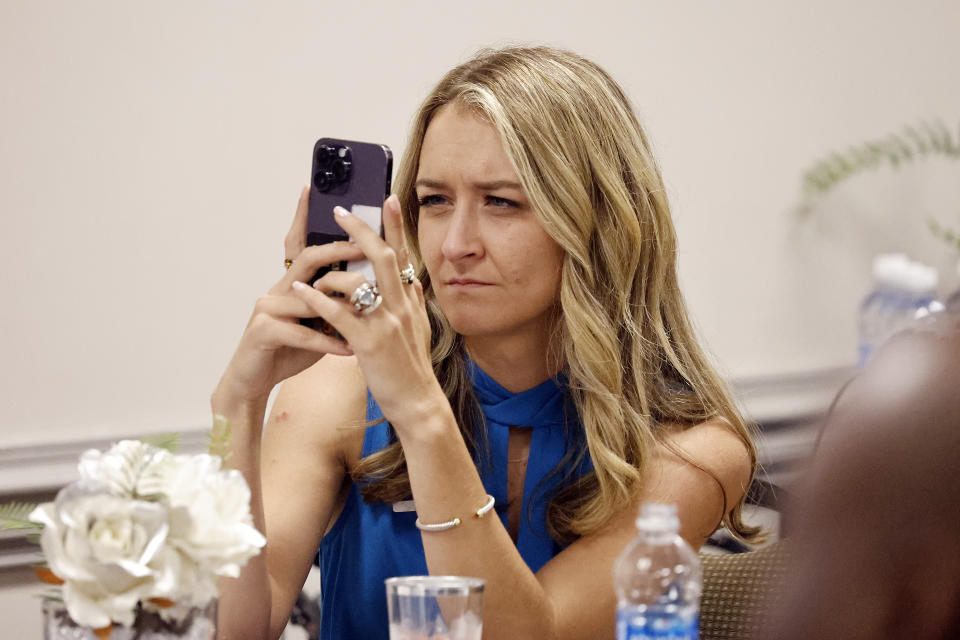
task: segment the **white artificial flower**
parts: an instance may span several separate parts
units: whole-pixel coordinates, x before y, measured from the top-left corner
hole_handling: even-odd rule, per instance
[[[144,442],[120,441],[104,454],[93,449],[81,455],[79,466],[81,480],[61,490],[55,502],[39,505],[29,518],[45,526],[40,542],[52,572],[64,581],[63,595],[69,614],[78,624],[98,628],[114,622],[130,626],[134,621],[138,605],[176,619],[189,606],[205,607],[216,595],[219,576],[237,577],[248,559],[258,554],[267,541],[254,526],[250,510],[250,490],[239,471],[222,471],[219,457],[208,455],[175,455]],[[175,602],[170,608],[151,597]]]
[[[65,582],[63,589],[64,600],[71,618],[80,624],[95,628],[107,626],[112,621],[127,625],[133,624],[137,601],[159,596],[155,576],[162,571],[163,551],[169,528],[167,507],[162,504],[124,498],[108,492],[105,486],[82,481],[67,487],[59,493],[55,502],[40,505],[29,518],[45,526],[40,540],[43,551],[52,572]]]
[[[242,475],[237,470],[221,471],[219,457],[201,454],[192,456],[178,456],[174,463],[165,467],[164,487],[171,513],[169,543],[189,558],[196,566],[195,582],[199,588],[213,587],[216,576],[237,577],[249,558],[255,556],[267,541],[254,526],[250,509],[250,491]]]
[[[124,440],[115,444],[105,453],[92,449],[81,454],[78,469],[82,480],[90,480],[106,485],[113,494],[125,496],[151,498],[162,492],[161,479],[164,474],[164,468],[171,463],[174,457],[170,452],[140,441]]]

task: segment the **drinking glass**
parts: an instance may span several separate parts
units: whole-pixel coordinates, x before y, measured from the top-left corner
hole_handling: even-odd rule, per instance
[[[407,576],[387,579],[386,584],[390,640],[481,640],[484,580],[480,579],[454,576]]]

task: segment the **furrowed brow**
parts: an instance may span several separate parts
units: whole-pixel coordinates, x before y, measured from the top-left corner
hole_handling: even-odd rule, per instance
[[[497,180],[495,181],[474,183],[475,187],[481,190],[490,191],[501,189],[511,189],[522,190],[521,184],[515,181],[509,180]]]
[[[421,178],[416,181],[414,187],[421,187],[437,189],[441,189],[446,186],[444,182],[427,178]]]
[[[522,190],[522,185],[518,182],[511,180],[496,180],[492,181],[476,182],[471,185],[476,189],[486,191],[492,191],[500,189],[509,189]],[[420,178],[415,183],[415,187],[442,189],[448,187],[444,181],[427,178]]]

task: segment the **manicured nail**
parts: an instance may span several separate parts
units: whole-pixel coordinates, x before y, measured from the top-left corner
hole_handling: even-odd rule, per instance
[[[293,288],[299,290],[306,290],[310,288],[308,285],[300,281],[294,281],[292,284]]]
[[[333,212],[338,216],[344,217],[350,215],[350,212],[341,206],[335,206]]]

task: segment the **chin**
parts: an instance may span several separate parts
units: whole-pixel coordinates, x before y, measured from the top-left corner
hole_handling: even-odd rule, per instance
[[[485,319],[466,314],[449,316],[448,314],[447,319],[452,329],[458,334],[465,337],[474,337],[498,333],[502,328],[498,322],[485,321]]]

